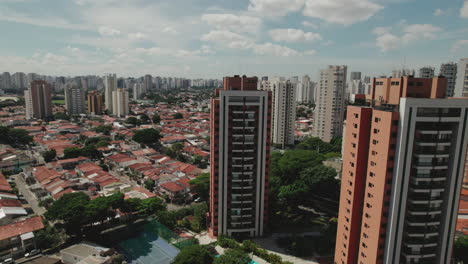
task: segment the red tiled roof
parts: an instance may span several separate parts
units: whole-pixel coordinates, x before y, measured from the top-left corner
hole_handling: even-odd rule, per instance
[[[57,164],[60,165],[68,163],[73,163],[86,160],[90,160],[88,158],[81,156],[80,157],[68,159],[62,160],[57,161]]]
[[[41,167],[36,167],[34,173],[33,173],[36,178],[39,182],[42,182],[48,180],[52,180],[52,179],[60,177],[60,174],[55,170],[48,169],[44,166],[39,166]]]
[[[189,187],[191,186],[189,182],[190,182],[190,179],[187,177],[181,177],[178,181],[179,183],[183,185],[187,188],[191,188]]]
[[[5,177],[1,171],[0,174],[0,191],[2,191],[11,192],[12,190],[11,186],[10,185]]]
[[[185,189],[185,188],[174,182],[168,182],[160,185],[161,187],[174,193]]]
[[[25,220],[14,223],[8,225],[0,226],[0,241],[18,236],[27,233],[39,230],[44,228],[43,221],[42,223],[42,219],[40,216],[36,216]]]
[[[18,200],[2,200],[4,199],[0,200],[0,208],[5,207],[22,207],[22,203]]]
[[[64,190],[53,195],[53,198],[56,200],[60,198],[62,196],[67,193],[71,193],[75,191],[74,190],[70,188],[68,188]]]

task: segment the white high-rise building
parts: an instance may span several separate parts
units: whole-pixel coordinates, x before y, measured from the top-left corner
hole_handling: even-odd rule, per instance
[[[427,66],[419,69],[419,77],[422,78],[431,78],[435,76],[435,68],[433,67]]]
[[[85,89],[79,86],[74,83],[73,84],[69,83],[70,84],[67,84],[64,90],[65,90],[65,106],[69,115],[81,114],[86,112],[85,105]]]
[[[317,91],[315,113],[315,125],[313,133],[314,136],[318,137],[327,142],[331,141],[334,137],[342,137],[344,112],[346,90],[347,66],[329,66],[328,68],[320,71],[318,80],[320,80],[317,86]]]
[[[268,89],[264,89],[272,92],[272,143],[283,147],[294,144],[295,130],[296,106],[296,83],[289,81],[282,81],[278,78],[273,78]]]
[[[141,98],[142,94],[144,93],[144,89],[143,84],[137,83],[136,82],[133,86],[133,99],[136,100],[142,99]]]
[[[11,77],[9,72],[4,72],[0,77],[1,80],[0,84],[0,88],[6,89],[10,89],[13,88],[12,85]]]
[[[111,112],[108,114],[112,114],[113,108],[113,92],[117,90],[117,78],[116,74],[110,74],[106,76],[105,76],[104,80],[105,92],[105,103],[106,109]]]
[[[457,72],[457,64],[452,62],[451,63],[447,63],[441,64],[439,76],[444,76],[447,80],[446,93],[446,97],[453,97],[454,93],[456,80]]]
[[[351,81],[356,80],[361,80],[361,76],[362,76],[361,72],[351,72],[350,75],[350,79]]]
[[[463,58],[459,60],[457,68],[457,76],[454,95],[456,97],[468,97],[468,58]]]
[[[392,72],[392,77],[395,78],[400,78],[404,76],[415,76],[415,70],[413,69],[406,69],[402,68],[404,69],[394,70]]]
[[[302,78],[301,82],[297,84],[296,89],[296,101],[300,103],[314,103],[315,99],[314,97],[315,91],[315,83],[311,82],[310,78],[308,75],[304,75]]]
[[[125,89],[121,88],[118,88],[115,92],[114,90],[112,96],[113,106],[113,110],[112,112],[114,116],[121,117],[126,116],[129,112],[129,100],[128,93]]]

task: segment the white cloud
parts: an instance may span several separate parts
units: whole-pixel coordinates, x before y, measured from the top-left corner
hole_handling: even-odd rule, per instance
[[[214,26],[218,29],[223,30],[227,30],[236,32],[241,33],[247,32],[249,33],[253,33],[257,32],[261,25],[261,19],[257,17],[230,14],[224,13],[226,14],[204,14],[201,19],[209,24],[209,25]]]
[[[446,14],[447,13],[443,10],[439,8],[437,8],[434,12],[434,16],[442,16]]]
[[[392,32],[392,28],[388,27],[378,27],[373,30],[373,33],[377,35],[376,41],[376,45],[382,52],[386,52],[392,50],[408,45],[419,40],[435,39],[436,33],[440,32],[441,28],[428,24],[413,24],[411,25],[403,25],[402,34],[399,36],[393,33]]]
[[[306,0],[303,12],[305,16],[313,17],[322,19],[328,22],[347,25],[367,20],[384,7],[369,0]]]
[[[302,24],[303,26],[308,27],[315,29],[318,29],[318,25],[315,24],[308,21],[303,21]]]
[[[119,30],[112,28],[104,26],[102,26],[98,28],[98,31],[100,35],[108,37],[111,37],[120,35],[122,33]]]
[[[316,54],[316,50],[307,50],[303,53],[306,55],[315,55]]]
[[[212,42],[216,44],[220,45],[234,49],[250,49],[253,45],[253,41],[249,38],[239,34],[232,32],[224,30],[215,30],[203,35],[201,38],[202,41]]]
[[[148,36],[146,34],[139,32],[135,32],[137,33],[132,33],[128,34],[128,38],[132,40],[139,41],[148,39]]]
[[[150,48],[136,48],[135,50],[137,54],[143,54],[152,56],[156,56],[167,55],[168,53],[168,51],[159,47],[152,47]]]
[[[459,40],[455,42],[452,47],[452,52],[456,52],[460,50],[462,47],[467,46],[468,46],[468,40]]]
[[[297,42],[308,42],[316,40],[322,40],[322,38],[320,34],[312,32],[304,32],[303,30],[290,28],[288,29],[274,29],[269,31],[269,34],[272,39],[277,42],[288,42],[292,43]]]
[[[274,44],[270,43],[267,43],[263,44],[258,44],[253,47],[253,52],[258,55],[266,55],[281,56],[286,57],[291,56],[295,56],[300,54],[299,52],[293,49],[287,47]]]
[[[167,26],[163,28],[163,32],[166,33],[173,34],[173,35],[177,34],[177,31],[173,28],[169,26]]]
[[[292,12],[296,12],[303,8],[305,0],[250,0],[249,7],[248,5],[248,10],[258,13],[260,15],[268,17],[275,17],[284,16]]]
[[[215,52],[210,46],[206,45],[202,45],[200,49],[200,52],[203,54],[215,54]]]
[[[460,11],[460,16],[463,18],[468,18],[468,0],[466,0],[464,3],[464,4]]]

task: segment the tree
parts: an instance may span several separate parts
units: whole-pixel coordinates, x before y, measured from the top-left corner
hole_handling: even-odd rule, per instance
[[[134,135],[132,139],[137,142],[141,144],[145,144],[149,145],[158,143],[160,138],[161,138],[160,133],[159,131],[153,128],[147,128],[149,129],[145,129],[137,130]]]
[[[64,158],[67,159],[74,158],[78,157],[82,155],[82,150],[80,148],[76,147],[69,147],[64,149]]]
[[[141,121],[135,117],[128,117],[125,121],[125,123],[130,124],[134,126],[136,126],[141,125]]]
[[[182,119],[183,117],[184,116],[180,113],[176,113],[173,115],[173,119]]]
[[[112,125],[100,125],[94,128],[94,130],[95,132],[104,134],[104,135],[108,136],[110,135],[110,131],[112,131],[113,127]]]
[[[94,159],[97,159],[101,157],[101,153],[97,150],[96,145],[88,145],[81,149],[81,155],[87,157]]]
[[[7,144],[14,146],[22,146],[31,144],[33,141],[33,137],[29,135],[28,131],[21,129],[10,128],[2,126],[0,126],[0,143]]]
[[[157,212],[166,210],[166,206],[165,202],[161,199],[157,197],[151,197],[153,198],[148,198],[144,200],[140,203],[139,211],[144,214],[147,215],[151,215],[157,213]]]
[[[143,113],[144,114],[141,114],[137,117],[139,117],[139,122],[140,120],[141,124],[148,124],[150,120],[148,116],[149,115],[147,115]]]
[[[467,255],[468,249],[468,235],[464,235],[455,239],[454,247],[454,251],[453,253],[454,257],[457,261],[461,261],[464,263],[468,263],[468,253]]]
[[[54,149],[49,149],[51,150],[44,151],[42,154],[42,156],[47,163],[53,161],[51,160],[55,159],[56,155],[56,150]]]
[[[155,181],[151,179],[149,179],[145,181],[144,184],[145,188],[150,191],[154,191],[155,183]]]
[[[68,233],[76,234],[81,232],[81,225],[87,220],[82,216],[86,216],[86,207],[90,201],[89,197],[85,194],[81,192],[77,192],[73,193],[67,193],[62,196],[51,205],[45,215],[47,219],[52,220],[58,220],[63,221],[66,229]]]
[[[69,117],[66,113],[62,112],[58,112],[54,114],[55,121],[56,120],[70,120],[70,115]]]
[[[59,233],[57,229],[53,227],[47,225],[45,228],[38,231],[34,233],[35,239],[36,244],[39,249],[43,250],[57,247],[60,243]]]
[[[152,119],[154,124],[159,124],[161,120],[161,117],[157,114],[156,113],[154,114]]]
[[[247,264],[251,262],[251,260],[246,252],[238,249],[229,249],[225,251],[225,253],[218,258],[217,257],[213,263],[214,264]]]
[[[210,178],[210,174],[208,173],[203,173],[194,179],[189,182],[192,187],[193,192],[197,194],[198,196],[199,197],[205,201],[207,201],[209,197]]]
[[[213,258],[210,253],[205,246],[198,245],[194,245],[192,246],[186,247],[181,250],[172,263],[173,264],[209,264],[213,263]]]

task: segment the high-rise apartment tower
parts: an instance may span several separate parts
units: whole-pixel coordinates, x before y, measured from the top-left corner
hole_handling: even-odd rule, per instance
[[[216,97],[211,99],[211,163],[209,229],[209,235],[216,236],[223,234],[234,236],[261,236],[268,216],[268,191],[271,114],[271,107],[272,103],[271,92],[257,90],[257,77],[236,76],[224,78],[224,89],[216,90]]]

